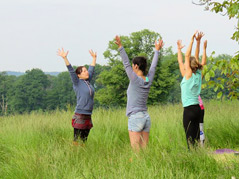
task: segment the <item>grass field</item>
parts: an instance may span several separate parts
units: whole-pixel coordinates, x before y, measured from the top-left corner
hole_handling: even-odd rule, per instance
[[[87,143],[84,147],[72,145],[73,131],[71,124],[72,111],[63,112],[57,111],[51,113],[35,112],[30,114],[4,117],[0,117],[0,178],[68,178],[158,178],[230,178],[234,176],[239,179],[239,157],[232,154],[223,155],[219,154],[212,154],[216,149],[223,148],[227,148],[239,150],[239,102],[216,102],[212,101],[205,104],[205,122],[206,146],[190,152],[187,149],[185,136],[182,123],[182,114],[183,110],[180,104],[175,105],[155,106],[148,107],[152,122],[149,144],[147,149],[137,154],[131,151],[128,135],[127,126],[127,119],[125,115],[125,109],[115,109],[111,110],[99,109],[94,110],[93,119],[94,126],[91,131]]]

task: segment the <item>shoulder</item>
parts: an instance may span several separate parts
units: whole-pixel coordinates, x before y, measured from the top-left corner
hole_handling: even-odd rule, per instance
[[[88,70],[96,68],[94,67],[96,66],[89,65],[89,66]]]

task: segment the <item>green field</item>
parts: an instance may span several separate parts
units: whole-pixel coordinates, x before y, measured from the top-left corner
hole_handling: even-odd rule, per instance
[[[148,107],[152,122],[149,144],[147,149],[136,154],[131,150],[128,136],[127,125],[127,121],[124,108],[111,110],[99,109],[94,110],[93,119],[94,126],[91,131],[87,143],[85,147],[78,146],[72,146],[73,132],[71,124],[72,111],[63,112],[59,111],[48,113],[38,112],[34,112],[30,114],[2,117],[0,119],[0,178],[68,178],[159,178],[230,178],[234,176],[239,179],[239,156],[231,154],[223,155],[213,153],[216,149],[223,148],[227,148],[239,150],[239,102],[218,102],[212,101],[205,104],[205,122],[206,146],[190,152],[187,149],[185,136],[182,123],[182,114],[183,110],[180,104],[174,105],[154,106]]]

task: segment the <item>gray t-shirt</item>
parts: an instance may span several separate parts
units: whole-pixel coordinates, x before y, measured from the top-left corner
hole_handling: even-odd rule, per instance
[[[155,73],[156,68],[158,61],[158,59],[159,51],[155,51],[151,66],[148,73],[146,77],[148,77],[148,81],[138,76],[134,73],[129,61],[129,59],[123,47],[119,48],[120,55],[123,61],[123,64],[128,77],[130,81],[127,91],[127,104],[126,115],[129,116],[140,111],[147,111],[147,101],[150,88],[152,84]]]

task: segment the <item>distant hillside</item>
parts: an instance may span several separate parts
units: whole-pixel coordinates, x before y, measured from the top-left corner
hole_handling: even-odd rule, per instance
[[[49,75],[56,76],[60,73],[62,72],[44,72],[44,73]]]
[[[26,74],[24,72],[20,72],[10,71],[6,71],[7,75],[9,75],[20,76]],[[60,73],[62,72],[44,72],[44,73],[49,75],[56,76]]]
[[[10,71],[6,71],[7,75],[22,76],[20,75],[26,74],[24,72],[20,72]]]

